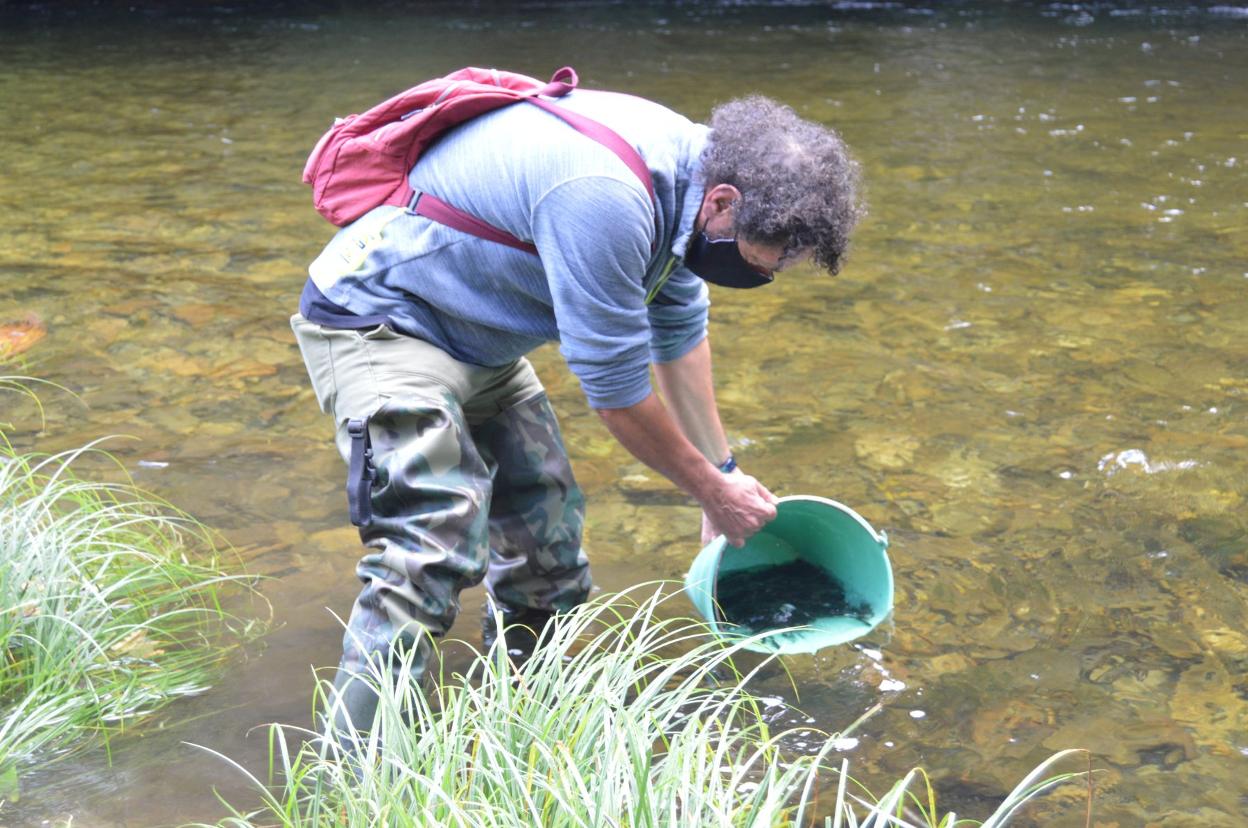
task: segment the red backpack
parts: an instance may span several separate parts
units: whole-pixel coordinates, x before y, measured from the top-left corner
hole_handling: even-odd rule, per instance
[[[571,66],[558,69],[547,84],[518,73],[468,67],[440,78],[424,82],[362,113],[335,120],[334,126],[320,138],[306,163],[302,180],[313,187],[313,202],[318,212],[339,227],[350,223],[380,205],[404,206],[425,217],[468,233],[536,254],[535,246],[423,192],[418,199],[408,183],[408,173],[419,157],[447,130],[476,116],[523,100],[555,115],[580,132],[609,148],[639,177],[653,201],[654,191],[648,167],[632,145],[601,123],[552,103],[544,98],[561,98],[577,86],[578,78]]]

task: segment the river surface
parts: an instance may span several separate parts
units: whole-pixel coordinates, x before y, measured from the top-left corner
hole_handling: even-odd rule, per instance
[[[1248,228],[1248,6],[1123,3],[439,4],[351,11],[343,3],[230,5],[6,4],[0,21],[0,323],[36,314],[49,333],[26,354],[25,371],[74,391],[43,391],[47,422],[10,397],[2,410],[18,448],[52,450],[115,434],[112,450],[137,480],[222,531],[263,584],[279,627],[214,689],[115,739],[110,747],[32,773],[2,825],[147,826],[224,817],[214,790],[242,807],[253,801],[241,776],[199,744],[264,774],[265,722],[309,723],[313,669],[337,662],[340,626],[355,594],[356,537],[347,524],[340,466],[287,325],[309,262],[330,235],[299,179],[305,155],[333,116],[358,111],[416,81],[465,65],[495,65],[543,76],[570,63],[586,85],[646,95],[700,120],[715,102],[756,91],[838,128],[863,162],[871,209],[839,278],[799,269],[748,295],[713,289],[712,330],[721,407],[742,466],[781,494],[820,494],[849,504],[890,535],[897,590],[894,618],[863,643],[790,660],[800,699],[778,678],[759,688],[802,708],[815,726],[834,731],[881,701],[846,752],[856,775],[879,791],[917,764],[931,772],[947,808],[980,818],[1036,763],[1060,748],[1087,747],[1096,775],[1095,825],[1243,826],[1248,808]],[[533,356],[557,406],[578,475],[591,499],[587,542],[602,589],[682,576],[698,547],[698,510],[611,441],[552,347]],[[1077,787],[1028,810],[1036,825],[1083,825],[1085,804]],[[481,590],[472,590],[453,635],[476,641]]]

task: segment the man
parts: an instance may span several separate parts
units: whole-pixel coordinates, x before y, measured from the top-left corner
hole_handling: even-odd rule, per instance
[[[335,418],[338,449],[348,464],[353,516],[368,551],[356,570],[364,586],[352,610],[336,682],[352,722],[367,728],[376,702],[354,677],[366,671],[367,660],[415,647],[412,671],[423,672],[432,636],[444,635],[457,615],[459,590],[482,581],[507,621],[540,630],[549,616],[585,601],[591,584],[581,543],[583,505],[550,404],[524,354],[543,342],[555,340],[593,408],[625,448],[702,504],[704,539],[720,532],[738,546],[775,516],[774,497],[761,483],[736,468],[715,406],[707,332],[708,283],[755,288],[806,257],[836,273],[861,210],[857,198],[858,168],[835,133],[766,98],[752,97],[717,107],[707,128],[649,101],[611,93],[575,91],[557,102],[617,132],[641,154],[654,195],[618,155],[537,107],[518,103],[478,117],[449,132],[418,161],[408,179],[416,193],[428,193],[536,247],[537,255],[440,224],[400,207],[378,207],[339,232],[313,264],[293,326],[321,408]],[[652,367],[662,399],[651,386]]]

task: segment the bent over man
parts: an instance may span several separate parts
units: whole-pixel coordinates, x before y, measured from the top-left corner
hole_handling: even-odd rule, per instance
[[[335,419],[337,448],[348,465],[352,513],[367,551],[356,569],[363,586],[350,617],[336,682],[354,725],[368,728],[376,701],[354,677],[366,671],[367,660],[415,647],[412,670],[423,672],[431,635],[444,635],[457,616],[460,590],[482,581],[506,621],[541,629],[548,617],[585,601],[590,588],[589,564],[581,545],[584,499],[574,479],[552,407],[524,354],[542,343],[555,340],[590,404],[624,448],[698,501],[703,510],[703,536],[721,533],[738,546],[775,516],[774,497],[759,481],[735,468],[715,404],[707,330],[708,282],[738,289],[765,285],[791,264],[809,258],[835,274],[861,211],[857,196],[858,168],[835,133],[764,97],[745,98],[715,108],[708,126],[698,125],[654,102],[612,93],[576,90],[556,102],[618,133],[645,162],[641,176],[616,153],[534,105],[516,104],[477,117],[447,132],[410,170],[409,184],[536,248],[534,252],[462,231],[403,207],[379,206],[340,231],[313,264],[292,324],[320,406]],[[651,386],[652,367],[662,399]]]

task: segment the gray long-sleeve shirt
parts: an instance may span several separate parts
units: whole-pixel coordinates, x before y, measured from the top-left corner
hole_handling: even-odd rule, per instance
[[[557,101],[610,127],[635,146],[651,172],[656,199],[652,202],[640,181],[613,152],[548,113],[522,102],[477,118],[451,131],[421,158],[409,176],[411,185],[537,246],[539,256],[468,235],[396,207],[379,207],[339,232],[309,268],[312,282],[327,300],[361,317],[385,317],[397,330],[433,343],[461,361],[488,366],[507,364],[545,341],[559,340],[561,352],[594,408],[620,408],[638,403],[650,393],[649,364],[677,359],[704,339],[709,302],[704,282],[672,259],[682,259],[703,194],[699,160],[708,130],[655,103],[630,96],[581,90]],[[655,300],[646,304],[647,292],[666,270],[672,270]]]

